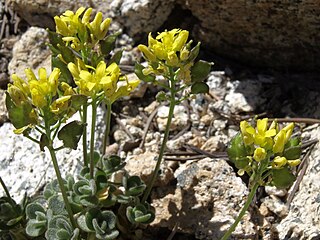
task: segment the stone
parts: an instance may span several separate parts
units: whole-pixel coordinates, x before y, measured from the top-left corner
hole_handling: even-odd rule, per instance
[[[26,191],[30,195],[34,194],[47,182],[55,178],[55,172],[48,152],[41,152],[38,145],[21,135],[17,135],[13,133],[13,126],[9,123],[4,123],[0,129],[0,151],[2,152],[0,162],[0,175],[8,188],[11,196],[19,203]],[[67,174],[74,174],[78,173],[80,169],[81,151],[72,150],[64,149],[66,150],[61,150],[57,153],[58,163],[63,176]],[[3,193],[2,187],[0,190],[1,197]]]
[[[236,176],[231,167],[222,159],[214,160],[206,158],[195,162],[188,162],[180,165],[174,174],[177,181],[177,185],[164,188],[155,188],[152,194],[152,204],[156,209],[156,220],[150,225],[158,227],[163,227],[173,229],[177,222],[179,223],[178,232],[194,234],[196,239],[204,239],[213,240],[221,238],[224,233],[231,225],[241,209],[248,192],[247,188],[240,178]],[[250,214],[246,214],[234,233],[234,234],[255,235],[254,225],[250,221]]]
[[[27,68],[31,68],[35,72],[36,76],[39,68],[43,67],[48,71],[46,72],[51,72],[51,53],[49,49],[46,45],[46,43],[48,40],[48,34],[46,30],[42,28],[34,27],[30,27],[21,37],[15,44],[13,48],[12,58],[9,63],[8,68],[9,74],[16,73],[20,78],[25,78],[25,74],[24,70]]]
[[[320,36],[318,25],[320,18],[320,11],[316,0],[306,1],[279,1],[275,0],[269,1],[237,1],[231,2],[227,0],[214,1],[204,0],[170,0],[166,1],[156,0],[113,0],[104,3],[98,0],[83,1],[37,0],[10,0],[9,4],[14,11],[31,25],[54,29],[53,16],[62,14],[66,10],[77,10],[80,6],[91,7],[104,13],[105,17],[112,17],[118,23],[120,28],[124,28],[129,36],[141,38],[150,32],[156,32],[164,26],[182,27],[190,30],[195,39],[203,42],[203,46],[222,56],[234,59],[247,64],[262,67],[269,67],[284,70],[290,69],[299,70],[319,70],[320,61],[318,57],[320,50],[317,40]],[[182,13],[177,10],[182,8]],[[185,24],[177,24],[178,21]]]
[[[126,160],[126,164],[125,168],[129,173],[131,175],[135,175],[140,176],[142,180],[146,183],[150,180],[156,164],[156,160],[158,156],[158,152],[152,152],[146,151],[148,152],[140,153],[142,154],[128,156]],[[159,173],[154,185],[155,187],[158,186],[163,187],[168,186],[169,183],[174,179],[173,170],[169,167],[168,166],[166,162],[162,162]]]
[[[287,194],[287,190],[285,189],[279,189],[273,186],[265,186],[265,190],[268,195],[270,195],[278,197],[285,197]]]
[[[176,106],[175,106],[172,122],[170,129],[172,131],[177,130],[181,130],[187,125],[188,121],[188,115],[184,106],[178,105]],[[164,131],[166,126],[168,113],[169,113],[169,107],[167,106],[160,106],[157,113],[157,118],[156,120],[160,131]]]
[[[180,0],[181,4],[187,9],[191,11],[192,15],[200,21],[194,25],[194,35],[218,54],[247,63],[257,66],[266,67],[272,67],[284,70],[290,68],[295,70],[300,69],[318,70],[320,65],[320,59],[317,57],[320,53],[320,47],[316,39],[319,39],[320,35],[318,27],[320,20],[320,10],[318,7],[318,1],[279,1],[275,0],[267,1],[236,1],[222,0],[218,1],[202,0]]]
[[[111,2],[110,9],[114,14],[113,18],[126,28],[127,31],[130,36],[133,36],[152,31],[155,31],[160,28],[167,19],[172,10],[174,6],[175,1],[171,0],[166,1],[156,0],[117,0]]]
[[[0,90],[0,127],[4,122],[8,121],[8,115],[5,103],[5,97],[6,99],[5,91],[1,89]]]
[[[210,136],[212,137],[208,138],[206,142],[201,147],[201,149],[207,151],[211,152],[218,151],[222,151],[224,148],[225,147],[222,141],[221,140],[221,136]]]
[[[262,205],[263,205],[267,208],[273,213],[277,215],[279,218],[283,218],[287,216],[288,214],[288,208],[284,202],[283,202],[278,198],[274,196],[270,196],[272,197],[267,197],[263,199]]]
[[[320,177],[319,173],[320,169],[320,143],[318,142],[313,149],[310,155],[307,170],[299,186],[299,191],[297,191],[291,203],[288,215],[280,221],[277,227],[280,239],[317,239],[320,235]],[[320,128],[319,126],[312,130],[302,135],[303,138],[306,135],[311,136],[315,139],[320,139]]]
[[[61,14],[67,10],[70,10],[75,12],[78,8],[82,6],[87,7],[92,7],[97,10],[103,12],[103,13],[108,12],[108,4],[101,4],[101,1],[97,0],[90,0],[88,1],[84,0],[72,1],[50,0],[51,1],[43,0],[10,0],[9,5],[20,17],[27,21],[30,25],[35,26],[46,28],[54,29],[54,22],[53,17]]]

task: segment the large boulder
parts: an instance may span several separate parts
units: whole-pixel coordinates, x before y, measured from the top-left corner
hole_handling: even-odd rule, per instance
[[[203,0],[187,0],[185,5],[200,22],[198,26],[194,28],[196,35],[202,41],[217,53],[244,62],[259,66],[279,68],[285,70],[288,68],[311,70],[319,68],[320,64],[320,59],[317,57],[320,53],[320,47],[318,43],[320,38],[320,32],[318,27],[320,22],[320,10],[318,1],[287,1],[283,0],[259,1],[237,1],[221,0],[217,1]]]
[[[320,38],[320,32],[318,28],[320,21],[320,9],[316,0],[306,1],[287,1],[283,0],[259,1],[237,1],[221,0],[217,1],[203,0],[172,0],[168,1],[154,0],[116,0],[101,2],[97,0],[85,1],[67,1],[55,0],[49,1],[39,0],[35,1],[25,0],[10,0],[11,5],[18,14],[32,25],[36,25],[44,27],[53,27],[52,17],[63,12],[68,9],[75,10],[81,6],[90,6],[113,18],[125,28],[125,32],[132,36],[140,36],[151,31],[155,32],[164,26],[181,27],[181,22],[186,27],[193,31],[194,37],[201,41],[215,53],[238,61],[256,66],[276,68],[282,70],[292,69],[299,70],[317,70],[320,66],[320,59],[316,56],[320,55],[320,47],[318,43]]]

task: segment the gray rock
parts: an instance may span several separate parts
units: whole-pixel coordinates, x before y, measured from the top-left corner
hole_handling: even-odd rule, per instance
[[[236,176],[231,167],[223,160],[214,160],[206,158],[195,162],[181,164],[174,174],[177,180],[177,187],[173,186],[165,188],[157,188],[152,195],[152,205],[157,209],[156,218],[152,225],[159,227],[165,227],[172,229],[177,223],[179,224],[178,231],[188,233],[195,234],[196,239],[217,239],[221,238],[224,232],[230,227],[244,203],[246,196],[248,193],[247,188],[240,178]],[[254,235],[255,231],[253,225],[250,221],[250,214],[247,214],[236,229],[235,234]]]
[[[313,149],[309,158],[309,162],[307,170],[300,184],[299,189],[294,198],[290,206],[290,209],[287,217],[282,220],[277,227],[280,239],[318,239],[320,235],[320,177],[319,173],[320,169],[320,142]],[[320,139],[320,127],[318,127],[309,133],[314,139]]]
[[[185,107],[180,105],[176,105],[174,109],[174,113],[173,115],[172,122],[170,130],[181,130],[187,125],[189,118]],[[167,106],[160,106],[157,113],[157,118],[156,120],[160,131],[164,131],[167,123],[167,118],[169,111],[169,107]]]
[[[126,163],[125,169],[129,172],[130,175],[135,175],[140,176],[142,180],[146,183],[149,181],[155,167],[158,154],[157,152],[148,152],[150,151],[139,154],[128,156],[126,160],[127,165]],[[166,162],[164,162],[161,166],[159,175],[154,185],[155,186],[159,186],[163,187],[168,186],[169,182],[173,180],[174,178],[173,174],[173,170],[168,166]]]
[[[8,119],[8,114],[6,109],[5,100],[6,94],[5,96],[5,91],[1,89],[0,90],[0,125],[7,121]]]
[[[183,0],[182,3],[200,21],[194,28],[195,34],[199,39],[212,48],[215,52],[225,56],[255,65],[273,67],[284,69],[288,68],[299,69],[319,69],[320,61],[317,57],[320,53],[320,48],[316,41],[320,36],[318,25],[320,21],[320,10],[318,7],[318,1],[279,1],[275,0],[267,1],[233,1],[223,0],[219,1],[199,0]]]
[[[8,67],[8,70],[10,74],[16,73],[19,77],[25,78],[25,74],[24,72],[25,68],[31,68],[37,74],[38,68],[42,67],[46,68],[47,72],[51,72],[51,53],[49,49],[46,45],[46,43],[48,40],[48,34],[46,30],[42,28],[32,27],[27,30],[15,44],[13,48],[13,55]]]
[[[138,34],[145,33],[152,31],[155,31],[166,21],[174,6],[174,0],[165,1],[155,0],[116,0],[111,3],[111,10],[114,14],[114,19],[116,20],[124,26],[125,26],[129,34],[129,35],[133,36]]]
[[[50,0],[51,1],[43,0],[9,0],[10,6],[14,11],[18,13],[18,15],[28,22],[30,25],[35,26],[54,29],[54,23],[53,16],[59,15],[68,10],[76,11],[80,6],[88,7],[92,7],[104,13],[108,10],[108,4],[101,4],[101,1],[97,0],[88,0],[90,1],[82,0],[72,1]]]
[[[4,123],[0,128],[0,152],[2,153],[0,156],[0,175],[9,189],[10,193],[13,197],[18,202],[23,198],[24,192],[28,192],[29,195],[33,195],[48,182],[56,178],[55,172],[51,160],[50,155],[45,148],[46,152],[41,152],[40,147],[30,140],[22,136],[13,133],[14,128],[11,123]],[[80,139],[77,150],[64,149],[57,152],[58,164],[63,177],[70,173],[76,177],[80,170],[83,164],[82,155],[82,139]],[[95,135],[97,139],[101,137],[103,133],[103,120],[103,112],[99,108],[97,114],[98,122],[98,127]],[[88,107],[88,129],[91,129],[91,111]],[[68,121],[79,120],[79,115],[75,115]],[[101,145],[101,141],[96,141],[96,148],[100,149]],[[57,147],[63,144],[57,140],[55,142]],[[0,187],[0,196],[3,196],[3,189]],[[33,133],[35,137],[39,137],[37,134]],[[90,139],[89,131],[87,139]]]
[[[313,70],[319,69],[320,63],[318,56],[320,52],[320,48],[316,40],[320,37],[317,25],[320,21],[318,4],[317,0],[309,1],[251,1],[243,2],[236,1],[232,2],[225,0],[218,1],[198,0],[171,0],[167,1],[153,0],[116,0],[105,2],[97,0],[64,1],[56,0],[49,1],[41,0],[34,1],[30,0],[10,0],[10,5],[19,15],[33,26],[37,26],[54,28],[53,16],[61,14],[68,9],[74,11],[81,6],[92,7],[117,21],[131,37],[151,32],[156,32],[165,22],[176,21],[176,19],[167,19],[173,13],[174,7],[178,5],[185,9],[189,10],[196,20],[188,24],[189,29],[195,37],[218,54],[257,66],[278,68],[286,70],[287,68]],[[189,19],[187,15],[179,17],[181,21]]]

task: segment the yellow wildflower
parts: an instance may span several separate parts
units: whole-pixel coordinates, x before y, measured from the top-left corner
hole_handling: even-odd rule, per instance
[[[167,65],[174,67],[179,67],[181,61],[176,53],[184,49],[189,33],[188,31],[179,29],[174,29],[170,31],[165,31],[159,34],[155,40],[149,33],[148,40],[148,47],[143,45],[139,45],[139,50],[141,50],[148,61],[153,62],[157,59],[164,60]],[[178,54],[183,57],[184,61],[187,58],[186,55],[187,52],[185,48],[183,55]]]
[[[91,34],[91,36],[93,39],[100,40],[104,39],[109,28],[111,21],[111,19],[110,18],[106,18],[106,19],[102,21],[102,19],[103,17],[101,12],[98,12],[95,17],[93,21],[87,25],[90,30]]]
[[[83,23],[79,20],[80,15],[84,12],[85,8],[84,7],[80,7],[75,14],[73,11],[67,10],[64,14],[59,17],[60,16],[55,16],[54,18],[56,25],[56,32],[66,37],[75,36],[79,31],[85,31]]]
[[[294,167],[300,164],[301,162],[301,160],[300,159],[296,159],[294,160],[288,160],[288,165],[292,167]]]
[[[255,129],[246,121],[241,121],[240,124],[240,130],[242,134],[243,140],[245,145],[250,145],[254,143]]]
[[[253,157],[257,162],[259,162],[265,159],[267,155],[267,153],[265,149],[260,147],[259,147],[255,149]]]
[[[57,99],[51,104],[50,109],[52,113],[58,114],[67,110],[69,106],[69,101],[71,97],[71,95],[67,96],[63,96]]]
[[[287,163],[288,162],[286,158],[285,157],[277,156],[276,156],[273,161],[272,163],[272,167],[276,169],[279,169],[285,166]]]
[[[24,102],[28,101],[27,95],[18,87],[14,85],[10,84],[8,86],[8,90],[7,90],[13,101],[16,106],[21,106]]]
[[[270,145],[270,137],[272,137],[276,135],[276,131],[274,128],[267,130],[268,118],[263,118],[265,119],[258,119],[257,122],[256,133],[254,139],[255,144],[262,146]]]

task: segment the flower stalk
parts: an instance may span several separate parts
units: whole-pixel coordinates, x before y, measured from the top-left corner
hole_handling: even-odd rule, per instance
[[[69,203],[67,194],[63,181],[59,167],[57,159],[54,148],[53,147],[53,141],[51,138],[51,132],[50,127],[45,117],[45,125],[46,135],[48,139],[48,143],[47,147],[50,153],[51,158],[54,168],[58,182],[59,186],[68,215],[73,228],[76,228],[76,221],[75,221],[71,207]]]
[[[166,126],[163,139],[160,150],[156,165],[153,172],[151,179],[147,186],[147,188],[144,194],[142,199],[142,203],[144,203],[147,199],[148,198],[156,179],[161,165],[166,146],[169,136],[170,129],[176,103],[175,96],[176,92],[175,91],[175,83],[174,78],[171,74],[170,85],[170,103]]]
[[[97,111],[97,100],[93,99],[92,104],[92,114],[91,131],[90,148],[90,178],[93,179],[94,177],[94,169],[95,165],[94,160],[94,152],[95,134],[96,121]]]
[[[241,210],[235,221],[224,235],[221,239],[222,240],[228,240],[229,238],[236,228],[238,224],[241,220],[245,214],[249,207],[251,203],[252,202],[256,192],[259,186],[259,184],[257,181],[253,186],[244,205]]]

